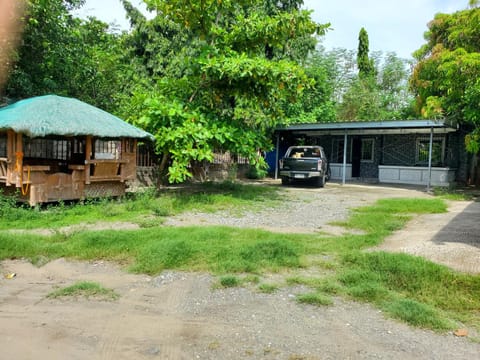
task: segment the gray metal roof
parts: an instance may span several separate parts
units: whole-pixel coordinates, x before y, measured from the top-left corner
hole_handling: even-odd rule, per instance
[[[450,125],[444,120],[401,120],[399,121],[381,121],[359,122],[343,122],[321,123],[300,124],[296,124],[281,128],[278,128],[277,131],[310,131],[333,130],[368,130],[395,129],[419,129],[442,128],[446,128],[456,130],[456,127]]]

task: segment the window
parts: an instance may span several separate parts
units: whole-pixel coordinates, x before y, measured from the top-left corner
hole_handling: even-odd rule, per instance
[[[361,156],[361,161],[366,162],[373,162],[374,158],[374,139],[362,139]]]
[[[24,156],[30,158],[48,159],[61,160],[69,160],[71,155],[71,144],[69,140],[63,139],[33,138],[25,137],[24,140]]]
[[[344,145],[344,139],[333,139],[332,146],[332,153],[330,161],[333,163],[343,163]]]
[[[7,155],[7,134],[5,133],[0,133],[0,157],[6,157]]]
[[[421,138],[417,138],[416,145],[416,165],[428,165],[429,156],[430,138],[428,137]],[[443,164],[444,159],[445,139],[443,138],[437,137],[433,138],[432,147],[432,166],[438,166]]]
[[[95,159],[117,159],[117,160],[121,158],[121,140],[111,140],[97,139],[95,142]]]

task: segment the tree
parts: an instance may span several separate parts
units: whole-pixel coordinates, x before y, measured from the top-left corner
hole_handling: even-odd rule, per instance
[[[337,86],[335,90],[335,97],[337,101],[337,119],[344,121],[367,120],[371,121],[404,119],[413,117],[412,100],[412,95],[408,88],[409,66],[407,61],[399,58],[395,53],[384,54],[377,52],[369,53],[368,35],[362,27],[359,36],[359,44],[356,56],[356,67],[354,59],[355,55],[352,51],[338,49],[334,52],[337,58]]]
[[[170,182],[180,182],[191,176],[189,167],[213,160],[213,150],[220,149],[247,156],[252,164],[262,165],[263,159],[257,155],[259,150],[271,147],[269,133],[276,125],[290,121],[285,116],[286,103],[291,104],[301,97],[304,89],[311,87],[314,81],[307,76],[299,61],[308,51],[309,46],[306,40],[325,31],[328,25],[318,25],[311,20],[310,12],[300,9],[301,1],[269,1],[257,0],[225,1],[209,0],[199,1],[183,0],[155,1],[146,1],[150,9],[155,10],[161,19],[168,19],[186,41],[178,43],[181,50],[169,61],[179,62],[182,71],[176,72],[169,66],[163,66],[164,72],[152,87],[136,94],[138,100],[134,101],[143,115],[137,122],[156,136],[158,150],[162,155],[162,166],[168,167],[168,177]]]
[[[307,59],[304,64],[305,71],[308,77],[314,80],[314,84],[310,87],[304,90],[295,102],[285,102],[285,115],[291,123],[303,123],[330,122],[334,121],[336,116],[334,94],[336,67],[335,58],[329,56],[325,53],[324,49],[320,48],[312,53]]]
[[[12,58],[15,54],[15,50],[20,40],[22,31],[22,25],[19,20],[23,14],[24,6],[25,5],[24,1],[9,0],[0,2],[0,104],[2,100],[3,88],[8,76],[8,74],[12,65]]]
[[[7,85],[7,95],[17,98],[33,96],[46,93],[63,93],[65,84],[69,82],[69,77],[74,67],[71,55],[78,43],[72,40],[73,34],[71,30],[77,21],[70,15],[69,10],[81,6],[84,0],[70,0],[66,1],[58,0],[47,1],[29,0],[26,6],[26,12],[23,18],[24,27],[23,44],[18,50],[16,62]]]
[[[480,8],[473,7],[470,9],[456,12],[452,14],[436,14],[435,19],[428,24],[429,30],[425,36],[427,43],[414,53],[417,60],[411,80],[411,85],[416,94],[418,107],[424,116],[445,117],[454,122],[470,127],[471,133],[466,139],[466,147],[470,152],[477,153],[480,149],[480,44],[478,40],[480,33]]]
[[[108,111],[115,111],[115,98],[122,89],[121,72],[124,68],[119,60],[122,49],[120,36],[109,32],[108,25],[92,17],[86,21],[72,17],[71,11],[83,5],[84,0],[29,0],[27,4],[26,13],[22,19],[25,29],[22,44],[17,50],[15,63],[10,74],[6,89],[6,96],[17,99],[53,93],[61,95],[75,97]]]
[[[357,63],[360,77],[370,77],[375,75],[375,69],[373,61],[369,57],[369,40],[367,31],[362,27],[359,33],[359,41],[357,55]]]

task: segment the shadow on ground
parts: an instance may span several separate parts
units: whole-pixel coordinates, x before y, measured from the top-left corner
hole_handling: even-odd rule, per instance
[[[480,248],[480,202],[472,202],[472,203],[445,225],[432,239],[433,242],[439,245],[446,243],[461,243],[479,248]]]

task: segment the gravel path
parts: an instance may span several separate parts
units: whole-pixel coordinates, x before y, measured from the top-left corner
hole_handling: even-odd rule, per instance
[[[209,213],[203,213],[189,212],[167,219],[165,225],[179,226],[196,225],[220,225],[240,227],[263,228],[272,231],[298,233],[305,233],[324,232],[336,234],[344,232],[345,229],[329,225],[333,221],[347,220],[351,209],[372,204],[380,198],[393,197],[429,197],[422,189],[408,189],[396,187],[353,185],[342,186],[335,183],[330,183],[325,188],[283,187],[285,201],[274,208],[266,208],[257,212],[238,213],[230,214],[225,212]],[[264,184],[270,186],[278,186],[278,182],[270,180]]]

